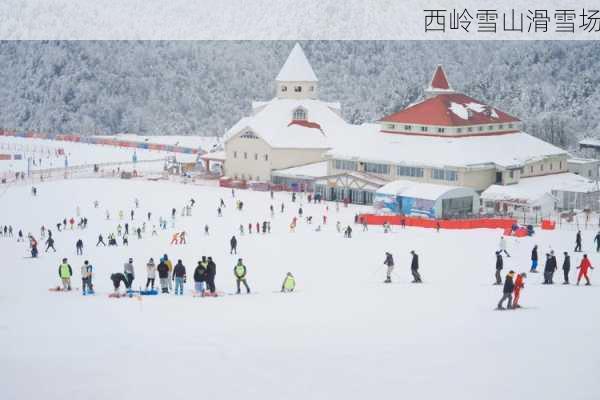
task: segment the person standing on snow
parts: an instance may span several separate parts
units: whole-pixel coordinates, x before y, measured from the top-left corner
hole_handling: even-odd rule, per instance
[[[151,257],[146,265],[147,269],[147,281],[145,287],[147,291],[150,286],[152,290],[154,290],[155,279],[156,277],[156,272],[157,268],[152,257]]]
[[[162,293],[169,293],[169,268],[166,263],[165,259],[163,258],[160,262],[157,268],[161,290]]]
[[[413,276],[414,279],[413,279],[412,283],[422,283],[421,277],[419,271],[418,273],[419,265],[419,261],[418,256],[414,250],[411,250],[412,257],[411,264],[411,272]]]
[[[281,292],[286,293],[293,292],[295,288],[295,283],[296,285],[295,279],[291,272],[287,272],[286,276],[282,284]]]
[[[215,276],[216,278],[216,265],[212,258],[213,257],[208,257],[207,267],[206,280],[209,290],[212,295],[215,295],[216,293]]]
[[[128,262],[124,264],[124,273],[126,277],[129,284],[128,288],[131,288],[135,277],[133,262],[133,258],[129,258]]]
[[[555,255],[554,257],[554,252],[553,250],[547,255],[547,259],[544,272],[544,277],[545,279],[544,284],[553,284],[553,277],[554,273],[557,269],[557,263]]]
[[[591,284],[591,283],[587,273],[588,273],[589,268],[594,269],[591,265],[591,264],[586,254],[585,253],[579,267],[576,268],[580,270],[578,276],[577,281],[577,285],[579,285],[581,279],[583,276],[586,280],[586,286],[592,285]]]
[[[245,265],[243,263],[241,258],[240,258],[235,266],[233,271],[236,278],[237,295],[238,294],[240,294],[240,283],[243,283],[246,289],[248,294],[250,293],[250,289],[247,283],[246,277],[247,273],[247,269]]]
[[[62,258],[62,262],[59,266],[58,273],[61,280],[63,286],[63,290],[71,291],[71,282],[72,270],[71,266],[67,263],[67,258]]]
[[[172,276],[173,266],[171,260],[169,259],[168,258],[167,254],[164,254],[163,259],[168,268],[168,286],[169,290],[172,290]]]
[[[387,274],[386,279],[383,283],[390,283],[392,282],[391,277],[394,267],[394,263],[392,254],[386,251],[385,256],[384,265],[388,266],[387,267]]]
[[[195,268],[193,277],[194,281],[194,289],[195,293],[202,296],[204,293],[205,288],[204,287],[205,284],[207,271],[206,266],[208,265],[205,261],[204,262],[199,261],[196,268]]]
[[[88,260],[85,260],[81,268],[82,288],[82,295],[90,294],[94,294],[93,286],[92,282],[93,266],[89,264]],[[87,292],[86,290],[87,287]]]
[[[499,243],[500,252],[504,252],[504,254],[508,257],[510,257],[510,255],[507,251],[507,244],[505,239],[504,236],[501,236]]]
[[[595,244],[596,242],[596,251],[599,252],[600,252],[600,231],[595,235],[594,240]]]
[[[99,246],[101,244],[104,246],[106,246],[106,243],[104,242],[102,234],[100,234],[98,238],[98,242],[97,242],[96,246]]]
[[[574,251],[577,252],[581,252],[582,250],[582,239],[581,232],[579,229],[576,235],[576,245]]]
[[[538,250],[537,252],[538,246],[536,245],[534,245],[531,255],[531,267],[530,272],[533,273],[537,273],[538,259]]]
[[[501,271],[503,268],[503,260],[500,249],[499,250],[495,252],[496,256],[495,273],[495,278],[496,280],[495,285],[500,285],[502,284]]]
[[[514,293],[513,308],[520,308],[521,306],[519,305],[520,295],[521,290],[524,288],[524,279],[526,278],[526,274],[527,273],[523,272],[519,274],[518,274],[515,280],[514,285]]]
[[[505,279],[503,290],[503,295],[498,304],[496,309],[504,310],[503,304],[505,300],[508,300],[507,309],[512,309],[512,301],[514,288],[515,286],[513,282],[514,271],[510,270]]]
[[[45,252],[49,252],[48,251],[51,247],[55,253],[56,251],[56,250],[54,246],[54,239],[50,236],[49,236],[45,243],[46,243],[47,246]]]
[[[174,268],[173,276],[175,283],[175,295],[183,295],[183,287],[186,280],[186,269],[182,262],[180,258]]]
[[[82,239],[78,239],[76,243],[76,254],[78,255],[82,255],[83,253],[83,243]]]
[[[564,280],[563,284],[569,284],[569,274],[571,265],[570,264],[570,258],[569,254],[565,251],[564,254],[564,258],[563,265],[562,267],[564,276]]]
[[[237,256],[237,240],[235,236],[231,236],[233,237],[230,240],[230,254],[236,254]]]

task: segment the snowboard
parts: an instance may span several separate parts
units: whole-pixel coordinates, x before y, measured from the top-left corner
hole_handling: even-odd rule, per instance
[[[80,290],[78,289],[80,288],[72,287],[73,288],[69,291],[70,290],[66,290],[59,286],[54,287],[47,289],[52,292],[73,292]]]

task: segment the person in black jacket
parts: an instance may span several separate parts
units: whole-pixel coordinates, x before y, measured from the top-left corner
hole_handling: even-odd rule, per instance
[[[172,278],[175,282],[175,295],[183,295],[183,287],[186,280],[186,271],[185,267],[182,263],[182,260],[178,260],[178,261],[174,268],[173,273],[173,278]]]
[[[237,240],[235,236],[231,236],[233,237],[230,240],[230,254],[236,254],[237,256]]]
[[[56,250],[54,246],[54,239],[52,237],[48,237],[47,241],[46,239],[46,244],[47,246],[45,252],[49,252],[48,251],[51,247],[56,253]]]
[[[82,255],[83,253],[83,243],[82,239],[78,239],[76,243],[76,254],[78,255]]]
[[[216,265],[212,258],[213,257],[208,257],[207,265],[206,282],[208,289],[213,296],[216,292],[215,280],[216,274]]]
[[[581,252],[582,250],[582,240],[581,231],[579,230],[576,235],[576,245],[574,251],[577,252]]]
[[[207,269],[208,262],[203,263],[202,261],[199,261],[194,273],[193,277],[194,281],[194,289],[196,294],[200,295],[204,295],[204,287],[206,279]]]
[[[538,246],[536,245],[534,245],[531,255],[531,267],[530,272],[533,273],[537,273],[538,259],[538,254],[537,250]]]
[[[510,270],[505,279],[503,290],[503,295],[498,304],[496,309],[502,310],[504,309],[503,304],[504,300],[508,300],[507,309],[512,309],[512,302],[514,286],[513,278],[514,274],[514,271]]]
[[[547,253],[546,256],[546,261],[544,271],[544,280],[543,284],[553,284],[553,275],[555,271],[557,268],[557,264],[555,256],[554,258],[553,250],[551,253]]]
[[[600,231],[595,235],[594,240],[595,244],[596,242],[596,251],[599,252],[600,252]]]
[[[495,252],[496,256],[496,263],[495,270],[496,268],[495,277],[496,280],[495,285],[501,285],[502,283],[501,275],[501,271],[503,268],[503,259],[501,253],[501,251],[497,251]]]
[[[411,250],[412,257],[411,264],[411,271],[413,278],[412,284],[413,283],[422,283],[421,277],[419,271],[418,273],[419,265],[419,261],[418,256],[414,250]]]
[[[386,251],[385,255],[385,259],[384,263],[387,267],[387,274],[386,279],[383,283],[391,283],[391,275],[393,271],[394,267],[394,263],[392,254]]]
[[[569,284],[569,280],[570,262],[570,257],[569,255],[565,250],[564,255],[564,259],[562,268],[563,270],[564,276],[564,280],[563,284]]]
[[[123,282],[128,290],[130,288],[130,284],[126,277],[123,273],[113,273],[110,277],[110,278],[113,283],[113,285],[115,293],[118,293],[122,281]]]
[[[162,294],[163,293],[169,293],[169,268],[167,264],[166,263],[164,258],[161,258],[161,261],[157,267],[161,289]]]

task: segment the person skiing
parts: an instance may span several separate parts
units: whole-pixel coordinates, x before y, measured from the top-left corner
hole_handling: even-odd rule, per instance
[[[386,279],[383,283],[390,283],[392,282],[391,277],[394,267],[394,263],[392,254],[388,252],[385,252],[385,258],[384,263],[387,267],[387,272]]]
[[[132,285],[135,278],[134,268],[133,263],[133,259],[129,257],[128,263],[127,261],[124,265],[124,273],[126,277],[129,284],[128,289],[131,288]]]
[[[17,242],[23,242],[24,240],[23,233],[21,229],[20,231],[19,229],[18,234]]]
[[[531,267],[530,272],[533,273],[537,273],[538,259],[538,250],[537,252],[538,246],[536,245],[534,245],[531,255]]]
[[[72,270],[71,266],[67,263],[67,258],[63,258],[61,264],[59,265],[58,272],[60,278],[63,286],[63,290],[71,291],[71,282]]]
[[[179,244],[179,232],[175,232],[172,237],[172,239],[170,243],[171,245],[175,244],[175,245]]]
[[[419,265],[419,261],[418,256],[414,250],[411,250],[412,257],[411,264],[411,272],[413,276],[414,279],[413,279],[412,283],[422,283],[421,277],[419,271],[418,273]]]
[[[104,246],[106,246],[106,243],[104,242],[102,234],[99,234],[98,241],[96,245],[97,246],[99,246],[101,244]]]
[[[495,278],[496,280],[495,285],[500,285],[502,284],[501,271],[503,268],[503,259],[500,250],[499,250],[495,252],[496,256],[495,273]]]
[[[169,293],[169,281],[170,283],[169,276],[169,268],[164,258],[162,258],[157,268],[161,290],[162,293]]]
[[[38,254],[37,244],[38,244],[36,239],[32,236],[31,235],[29,239],[30,241],[30,247],[31,257],[33,258],[37,258]]]
[[[287,273],[282,284],[281,292],[286,293],[293,292],[295,288],[295,283],[296,285],[295,279],[291,272],[287,272]]]
[[[147,280],[145,288],[148,290],[149,286],[153,291],[155,282],[157,268],[154,262],[153,258],[150,258],[146,265],[147,269]]]
[[[247,283],[246,277],[247,273],[247,269],[245,265],[243,263],[241,258],[239,258],[237,263],[234,267],[233,271],[236,278],[237,295],[238,294],[240,294],[240,283],[243,283],[245,287],[248,294],[250,293],[250,289]]]
[[[216,265],[212,258],[213,257],[208,257],[207,266],[206,281],[208,288],[210,292],[213,296],[216,295],[215,276],[216,278]]]
[[[222,211],[221,207],[218,207],[217,212],[218,217],[222,217]]]
[[[596,251],[599,252],[600,252],[600,231],[598,231],[594,238],[594,242],[596,243]]]
[[[124,235],[128,235],[129,233],[129,224],[126,222],[125,221],[124,228]]]
[[[520,295],[521,290],[524,288],[524,280],[527,276],[525,272],[521,272],[523,273],[518,274],[515,280],[514,285],[514,297],[512,307],[515,308],[520,308],[521,306],[519,305]]]
[[[563,265],[562,267],[564,276],[564,280],[563,284],[569,284],[569,274],[571,265],[570,264],[570,258],[569,254],[565,251],[564,254],[564,258]]]
[[[504,252],[505,255],[510,258],[510,254],[507,251],[507,244],[504,236],[501,236],[499,243],[499,246],[500,252]]]
[[[209,235],[209,226],[207,225],[205,225],[204,229],[205,235]]]
[[[82,295],[90,294],[94,294],[92,282],[93,265],[89,264],[88,260],[85,260],[81,268],[82,288]],[[87,287],[87,292],[86,290]]]
[[[204,289],[207,271],[206,266],[209,264],[205,261],[205,257],[203,257],[204,261],[199,261],[196,268],[195,268],[193,277],[194,281],[194,290],[197,295],[203,296],[205,288]]]
[[[182,259],[179,259],[173,270],[173,278],[175,282],[175,295],[183,295],[183,287],[186,280],[186,271],[185,267],[182,263]]]
[[[503,295],[500,300],[497,306],[497,310],[504,310],[503,304],[505,300],[508,300],[507,309],[512,309],[512,305],[513,293],[515,285],[513,281],[514,271],[511,270],[506,276],[503,289]]]
[[[82,239],[78,239],[76,243],[76,254],[78,255],[82,255],[83,253],[83,243]]]
[[[114,273],[112,274],[111,274],[110,278],[113,284],[114,290],[114,292],[118,294],[121,283],[122,282],[125,286],[127,290],[129,290],[131,286],[131,284],[123,273]]]
[[[553,277],[554,273],[557,269],[557,263],[556,259],[554,255],[554,251],[552,250],[548,255],[547,253],[547,258],[544,271],[544,280],[543,284],[553,284]]]
[[[581,232],[579,229],[576,235],[576,245],[574,251],[577,252],[581,252],[582,250],[582,239]]]
[[[230,254],[236,254],[237,256],[237,240],[235,236],[231,236],[233,237],[230,240]]]
[[[122,238],[122,243],[124,246],[128,246],[128,236],[124,234]]]
[[[53,238],[49,236],[45,243],[46,243],[47,247],[46,246],[45,252],[49,252],[48,251],[51,247],[55,253],[56,251],[56,250],[54,246],[54,240]]]
[[[186,233],[185,231],[181,231],[179,234],[179,244],[181,245],[186,244]]]
[[[586,280],[586,286],[592,285],[588,276],[588,272],[589,268],[594,269],[591,265],[586,253],[584,255],[580,265],[576,268],[580,270],[578,276],[577,281],[577,285],[579,285],[581,279],[583,276]]]

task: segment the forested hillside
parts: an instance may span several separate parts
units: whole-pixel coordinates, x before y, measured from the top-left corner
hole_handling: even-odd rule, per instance
[[[62,42],[0,42],[0,127],[48,132],[74,132],[84,134],[127,132],[145,134],[178,134],[219,135],[249,111],[251,100],[266,100],[274,96],[274,79],[292,47],[294,42],[85,42],[66,41]],[[342,102],[344,117],[352,122],[374,121],[419,99],[437,63],[443,64],[453,87],[521,118],[528,132],[562,146],[571,147],[583,136],[600,136],[600,42],[360,42],[319,41],[301,43],[320,81],[320,97],[325,100]]]

